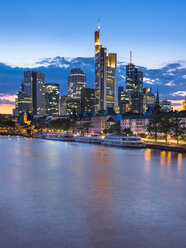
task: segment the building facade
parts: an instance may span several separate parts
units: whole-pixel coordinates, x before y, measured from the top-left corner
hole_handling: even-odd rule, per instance
[[[44,116],[45,114],[45,74],[39,71],[33,71],[29,70],[24,72],[24,78],[21,83],[20,90],[17,96],[16,103],[16,107],[15,112],[20,114],[23,109],[23,112],[29,112],[36,116]]]
[[[83,88],[81,91],[81,113],[92,113],[94,112],[95,104],[95,89],[89,88]]]
[[[160,102],[161,110],[165,112],[170,112],[172,109],[171,105],[171,101],[169,101],[165,99],[164,99]]]
[[[83,71],[79,68],[73,68],[75,69],[71,69],[71,73],[68,77],[68,99],[80,100],[81,98],[81,89],[86,87],[86,76]]]
[[[58,116],[59,114],[59,84],[45,84],[45,88],[46,104],[46,115],[53,116]]]
[[[64,95],[62,96],[60,96],[60,115],[66,115],[67,113],[67,104],[68,96]]]
[[[100,25],[99,23],[98,28],[98,29],[95,33],[95,111],[97,112],[100,110],[104,110],[108,107],[112,107],[114,110],[116,107],[116,82],[117,60],[117,55],[114,53],[109,53],[107,56],[107,49],[102,47],[100,43]]]

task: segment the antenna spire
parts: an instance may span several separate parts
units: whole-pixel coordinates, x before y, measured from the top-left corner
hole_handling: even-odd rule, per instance
[[[99,15],[98,26],[98,31],[100,31],[100,17]]]
[[[130,51],[130,64],[132,64],[132,51]]]

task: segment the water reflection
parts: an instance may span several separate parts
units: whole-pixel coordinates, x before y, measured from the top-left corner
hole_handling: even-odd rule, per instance
[[[150,167],[151,153],[151,149],[146,149],[144,154],[145,158],[145,171],[148,172],[150,171]]]
[[[177,159],[178,171],[180,171],[182,167],[182,160],[183,156],[180,152],[177,156]]]
[[[13,247],[69,247],[74,248],[91,247],[105,247],[109,248],[118,247],[149,247],[153,248],[186,247],[186,239],[185,235],[186,225],[186,185],[185,181],[186,171],[184,164],[186,160],[183,154],[149,149],[140,150],[111,148],[97,145],[79,144],[40,140],[31,140],[14,138],[8,139],[0,140],[0,151],[3,155],[0,159],[0,187],[1,191],[0,204],[0,243],[6,244],[0,248]],[[20,237],[15,239],[12,237]]]
[[[165,165],[166,163],[166,151],[161,151],[160,154],[160,161],[161,165]]]

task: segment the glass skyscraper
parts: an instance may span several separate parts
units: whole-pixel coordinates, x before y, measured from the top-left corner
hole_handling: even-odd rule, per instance
[[[59,84],[45,84],[45,88],[46,104],[46,115],[52,116],[56,116],[59,115]]]
[[[71,73],[68,77],[68,97],[69,101],[70,99],[77,100],[81,100],[81,89],[86,87],[86,76],[83,71],[79,68],[73,68],[75,69],[71,69]]]
[[[107,49],[102,47],[100,43],[100,25],[99,23],[98,28],[98,29],[95,33],[95,111],[97,112],[100,110],[105,110],[109,107],[112,107],[115,111],[116,105],[116,81],[117,59],[117,55],[114,53],[109,53],[107,56]]]
[[[29,70],[24,72],[24,78],[21,83],[20,91],[17,96],[16,107],[17,108],[16,112],[19,113],[22,111],[33,113],[33,115],[40,116],[44,116],[45,114],[45,74],[39,71],[33,71]]]

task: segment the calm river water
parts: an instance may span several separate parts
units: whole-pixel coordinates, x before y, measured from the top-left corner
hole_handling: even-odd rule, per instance
[[[51,141],[36,139],[28,139],[13,137],[0,137],[0,248],[31,248],[45,247],[93,248],[113,248],[117,247],[136,248],[152,247],[165,248],[186,248],[186,158],[183,154],[146,149],[138,150],[107,147],[97,145]]]

